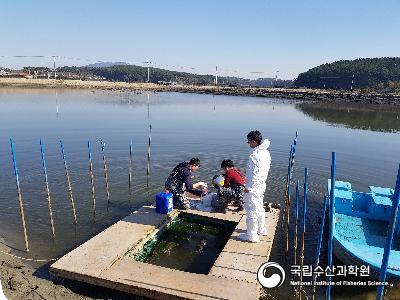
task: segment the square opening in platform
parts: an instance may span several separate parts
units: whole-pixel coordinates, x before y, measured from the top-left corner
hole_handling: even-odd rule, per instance
[[[128,251],[124,256],[143,262],[155,265],[188,272],[202,274],[208,274],[216,260],[232,234],[237,224],[238,223],[181,212],[154,235],[139,249],[135,248]]]

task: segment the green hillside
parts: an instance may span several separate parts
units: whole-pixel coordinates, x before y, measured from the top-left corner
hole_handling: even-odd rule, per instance
[[[400,90],[400,57],[386,57],[384,58],[365,58],[353,60],[343,60],[332,63],[324,64],[313,68],[299,75],[295,82],[295,87],[321,88],[336,89],[344,89],[348,90],[352,87],[356,89],[375,89],[392,91],[393,90]]]

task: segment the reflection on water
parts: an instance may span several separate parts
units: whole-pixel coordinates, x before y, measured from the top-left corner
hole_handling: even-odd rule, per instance
[[[316,103],[301,103],[296,105],[300,110],[314,119],[326,122],[330,124],[335,124],[344,126],[349,128],[358,129],[387,132],[396,132],[400,131],[400,107],[391,107],[379,108],[379,107],[366,104],[358,105],[360,106],[341,104],[330,104],[326,103],[322,104]]]
[[[164,181],[175,165],[192,157],[200,157],[201,167],[195,175],[195,181],[209,182],[214,175],[219,173],[222,159],[230,159],[244,171],[250,149],[246,142],[246,133],[257,128],[271,141],[272,164],[267,183],[265,201],[282,203],[289,152],[295,131],[299,131],[293,179],[302,181],[305,167],[309,168],[309,196],[307,221],[305,263],[311,265],[314,261],[318,223],[326,181],[329,176],[331,151],[337,151],[337,178],[351,182],[355,190],[366,190],[368,185],[393,187],[400,157],[400,141],[398,133],[373,132],[368,130],[362,132],[340,126],[334,127],[310,118],[291,103],[262,98],[166,93],[140,93],[42,89],[12,89],[0,88],[0,238],[18,249],[25,249],[9,143],[9,137],[14,138],[31,256],[38,257],[57,257],[80,244],[141,206],[152,201],[155,194],[163,189]],[[46,161],[56,237],[52,239],[40,150],[39,137],[46,145]],[[284,232],[278,229],[271,257],[273,261],[284,264]],[[63,159],[59,140],[63,142],[75,207],[77,221],[75,225]],[[91,145],[94,188],[96,192],[96,219],[93,218],[93,203],[87,144],[89,140]],[[104,165],[101,140],[106,143],[107,177],[109,188],[109,206],[104,171]],[[273,296],[278,299],[288,299],[288,284],[273,291]],[[372,290],[360,289],[358,299],[364,299]],[[388,122],[387,128],[398,131],[397,120]],[[377,112],[376,119],[389,120],[385,112]],[[129,150],[132,139],[132,162]]]

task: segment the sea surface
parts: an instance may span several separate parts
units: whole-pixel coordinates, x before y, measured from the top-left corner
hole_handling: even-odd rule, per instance
[[[305,265],[314,263],[323,196],[330,173],[331,152],[335,151],[337,156],[337,179],[351,182],[354,190],[367,191],[369,185],[394,188],[400,157],[400,112],[396,108],[378,109],[364,105],[336,105],[306,104],[289,100],[234,96],[221,96],[178,93],[128,92],[112,92],[88,90],[0,88],[0,238],[19,255],[24,256],[24,238],[19,209],[17,189],[12,160],[10,137],[14,142],[21,194],[24,206],[30,252],[29,257],[44,259],[59,257],[143,205],[153,202],[155,193],[163,190],[164,181],[175,165],[192,157],[200,157],[201,165],[193,180],[210,182],[213,176],[221,173],[220,164],[223,159],[232,159],[236,166],[244,170],[250,150],[245,135],[251,130],[259,130],[271,143],[270,149],[272,160],[264,201],[283,204],[289,151],[297,130],[298,137],[292,185],[297,180],[303,183],[305,167],[309,172],[309,201],[307,207],[305,245]],[[363,287],[353,288],[333,288],[333,299],[375,299],[375,289]],[[56,238],[52,237],[39,139],[43,139]],[[279,225],[271,258],[285,267],[288,275],[291,262],[285,264],[284,251],[284,234]],[[59,141],[63,141],[77,215],[77,226],[74,222]],[[270,299],[291,299],[294,294],[292,289],[286,282],[282,287],[267,292]],[[88,141],[91,145],[96,207],[96,217],[93,213],[93,200],[88,155]],[[104,154],[107,166],[110,198],[108,202],[105,184],[103,153],[100,140],[105,142]],[[130,154],[129,147],[131,139],[133,144],[132,185],[130,194],[128,182]],[[400,297],[398,289],[388,291],[393,298]],[[319,287],[318,292],[322,296],[325,290]],[[151,136],[149,161],[149,136]],[[291,252],[289,261],[294,260]]]

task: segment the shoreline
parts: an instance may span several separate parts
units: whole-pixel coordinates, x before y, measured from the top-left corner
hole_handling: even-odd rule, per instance
[[[18,299],[32,299],[49,300],[58,299],[79,300],[102,299],[132,299],[132,295],[118,291],[97,286],[81,282],[66,279],[54,276],[49,272],[49,268],[52,261],[44,262],[27,261],[13,254],[14,251],[1,241],[3,240],[0,237],[0,279],[3,292],[7,300]],[[4,299],[0,292],[0,300]],[[145,300],[145,298],[136,297]]]
[[[0,242],[0,278],[3,292],[7,299],[52,299],[65,297],[69,299],[88,299],[74,293],[69,289],[50,280],[44,278],[38,274],[43,267],[39,265],[35,268],[33,263],[18,258],[11,253],[11,249],[4,244]]]
[[[150,83],[136,83],[101,81],[91,81],[52,79],[36,79],[14,78],[0,78],[0,87],[41,88],[63,88],[86,89],[91,89],[115,91],[139,91],[148,90],[158,92],[172,92],[240,96],[265,97],[283,99],[289,99],[303,101],[313,101],[323,103],[355,103],[385,105],[400,105],[400,93],[396,94],[390,94],[355,91],[325,90],[307,89],[301,88],[297,89],[275,88],[238,87],[208,86],[180,85],[165,85]]]

